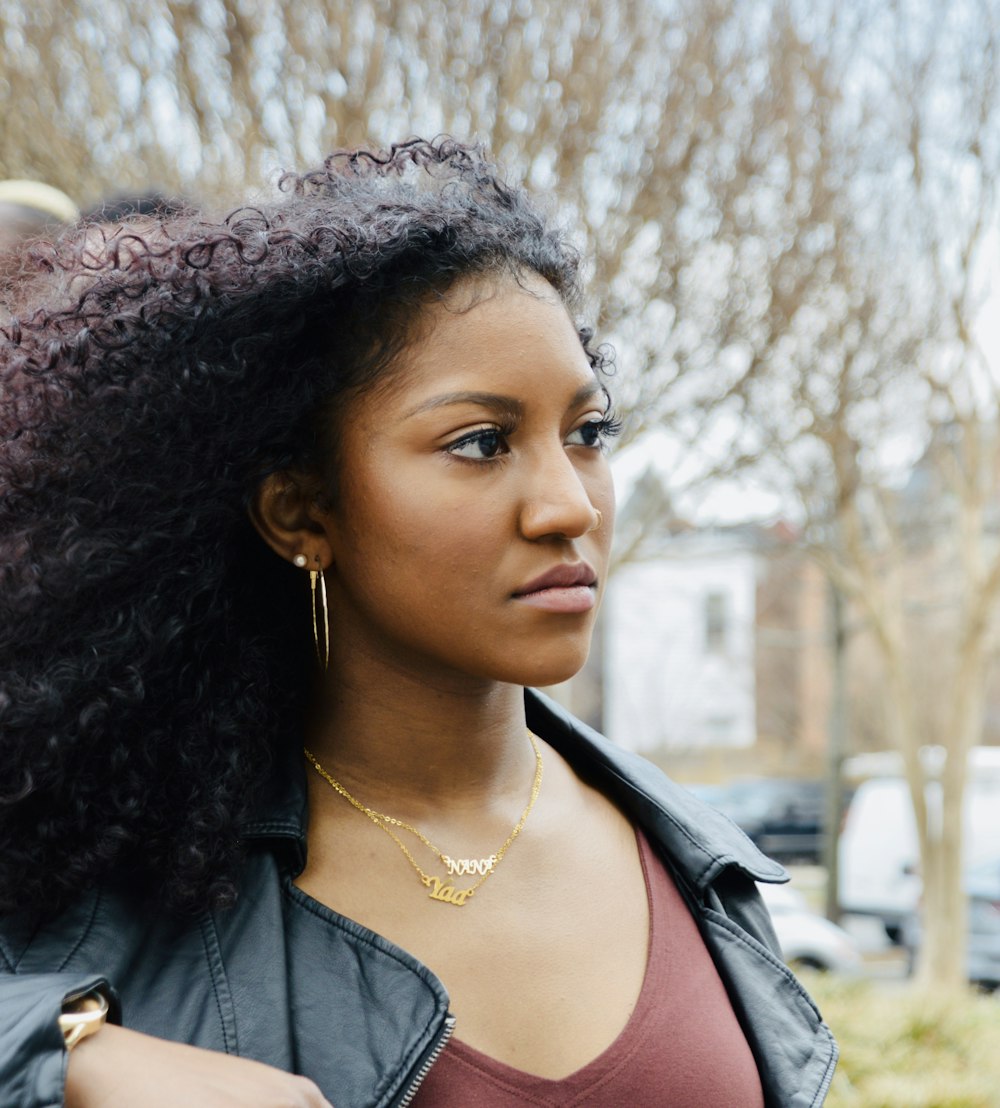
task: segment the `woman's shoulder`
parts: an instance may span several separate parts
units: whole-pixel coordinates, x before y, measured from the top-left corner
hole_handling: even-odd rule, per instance
[[[50,972],[63,969],[74,951],[84,945],[93,933],[102,896],[101,890],[95,886],[74,897],[60,911],[47,914],[37,911],[26,913],[16,912],[0,916],[0,962],[4,971],[17,973]]]
[[[222,910],[206,907],[183,910],[167,906],[151,884],[118,879],[96,882],[77,893],[55,912],[11,913],[0,917],[0,972],[23,974],[97,970],[112,978],[123,972],[133,975],[140,963],[159,973],[170,964],[205,960],[232,926],[246,929],[268,904],[280,901],[280,877],[273,857],[266,852],[251,852],[241,869],[239,891],[235,904]]]

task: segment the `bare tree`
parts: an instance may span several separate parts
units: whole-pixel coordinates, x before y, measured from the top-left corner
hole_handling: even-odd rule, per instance
[[[0,174],[40,176],[87,204],[111,192],[154,186],[210,200],[259,183],[278,167],[314,162],[334,146],[448,131],[484,140],[515,176],[554,194],[594,265],[595,313],[603,329],[629,349],[632,373],[619,384],[632,435],[677,415],[676,394],[667,388],[692,368],[712,366],[731,378],[744,352],[776,338],[809,268],[788,259],[816,248],[799,234],[810,197],[794,193],[790,168],[809,156],[798,97],[800,43],[792,24],[773,0],[672,0],[589,0],[569,6],[550,0],[431,0],[418,6],[391,0],[311,0],[279,6],[260,0],[110,0],[0,0],[0,53],[9,109],[0,120]]]
[[[720,394],[717,374],[688,379],[685,400],[702,434],[727,433],[726,463],[743,461],[799,502],[808,547],[867,622],[881,662],[883,720],[904,762],[918,824],[924,885],[925,937],[921,974],[939,985],[955,985],[964,979],[965,905],[962,888],[962,815],[968,752],[983,734],[986,686],[1000,594],[998,371],[980,346],[976,324],[990,289],[989,252],[995,253],[1000,171],[1000,101],[996,74],[1000,13],[992,0],[971,0],[932,9],[902,0],[875,13],[857,8],[809,9],[808,20],[823,27],[822,48],[815,50],[802,12],[785,9],[800,38],[798,69],[809,116],[799,135],[812,154],[792,167],[789,189],[807,195],[811,216],[790,229],[816,246],[814,267],[803,271],[804,254],[789,252],[776,272],[763,343],[755,341],[729,388]],[[929,810],[920,747],[930,742],[944,751],[940,819]],[[927,705],[927,653],[934,654],[936,706]]]

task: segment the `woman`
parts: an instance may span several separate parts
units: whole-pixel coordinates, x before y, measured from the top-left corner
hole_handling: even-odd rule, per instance
[[[525,687],[564,681],[583,664],[607,569],[614,501],[603,444],[614,431],[601,353],[577,324],[577,261],[563,239],[476,151],[450,141],[413,142],[379,153],[335,154],[320,171],[284,181],[287,199],[216,223],[180,216],[140,243],[64,243],[50,262],[64,301],[13,323],[4,351],[0,611],[4,780],[0,849],[0,1103],[28,1106],[290,1105],[819,1104],[831,1077],[836,1048],[811,1003],[781,963],[753,882],[782,875],[722,818]]]

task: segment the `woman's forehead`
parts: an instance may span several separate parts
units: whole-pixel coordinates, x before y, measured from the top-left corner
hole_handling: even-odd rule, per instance
[[[516,279],[510,276],[469,279],[423,309],[410,343],[398,358],[402,381],[412,382],[423,376],[438,377],[442,372],[486,370],[494,373],[507,367],[512,371],[523,361],[568,356],[589,367],[578,333],[560,296],[543,277],[532,274]]]

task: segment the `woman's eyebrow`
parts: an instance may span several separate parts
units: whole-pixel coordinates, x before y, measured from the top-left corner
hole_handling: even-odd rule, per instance
[[[431,410],[459,404],[472,404],[488,408],[514,418],[519,418],[523,413],[523,404],[515,398],[481,391],[461,391],[439,395],[423,402],[407,413],[406,418]]]
[[[573,408],[596,396],[600,396],[607,399],[607,392],[596,379],[584,385],[575,393],[570,402],[568,408]]]
[[[513,397],[481,391],[458,391],[430,398],[408,412],[406,418],[431,410],[459,404],[473,404],[491,409],[512,418],[520,418],[523,414],[524,407],[521,401]],[[605,389],[595,380],[584,385],[573,395],[567,407],[571,409],[598,395],[605,396]]]

